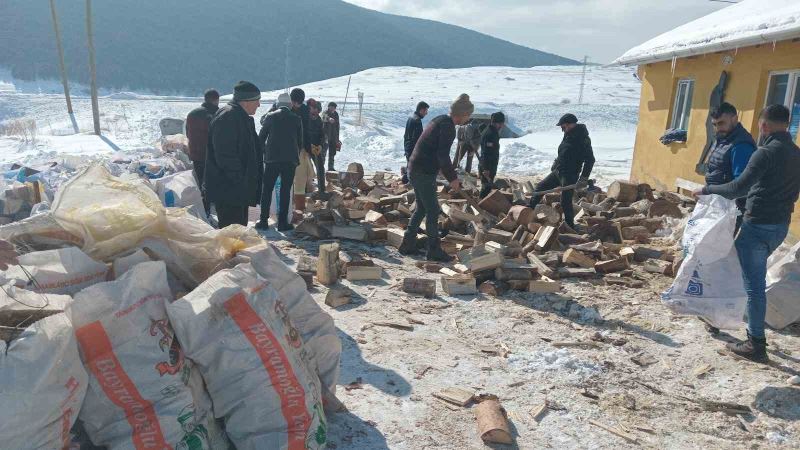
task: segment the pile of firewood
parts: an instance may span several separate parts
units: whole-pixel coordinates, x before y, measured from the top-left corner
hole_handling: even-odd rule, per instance
[[[495,188],[485,199],[477,201],[478,179],[462,172],[463,190],[452,193],[443,180],[438,188],[442,213],[439,217],[442,248],[457,259],[451,264],[418,262],[427,272],[441,274],[441,288],[449,295],[467,295],[481,293],[498,295],[509,289],[540,293],[559,292],[561,278],[605,278],[607,283],[641,288],[643,281],[634,277],[633,265],[640,265],[644,271],[673,276],[681,260],[671,248],[656,238],[658,231],[667,228],[666,218],[683,218],[695,203],[691,198],[668,192],[654,192],[651,186],[615,180],[606,192],[592,185],[574,194],[575,230],[564,223],[560,192],[547,193],[534,209],[527,206],[534,191],[533,183],[507,178],[496,179]],[[384,242],[393,247],[399,247],[415,206],[414,190],[400,182],[399,176],[381,171],[366,179],[361,164],[352,163],[346,172],[327,172],[328,192],[324,198],[311,203],[296,231],[321,239],[345,239],[374,243]],[[430,280],[408,278],[403,283],[403,291],[429,296],[435,295],[437,283]],[[420,249],[424,249],[426,238],[423,228],[418,231]]]

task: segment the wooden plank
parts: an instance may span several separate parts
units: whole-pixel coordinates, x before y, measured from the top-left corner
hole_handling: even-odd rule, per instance
[[[471,272],[477,272],[487,270],[493,270],[502,265],[504,260],[503,256],[497,253],[488,253],[485,255],[471,259],[468,263],[465,264]]]
[[[334,238],[355,240],[357,241],[368,242],[368,231],[364,227],[356,225],[342,226],[334,225],[332,229],[332,235]]]
[[[596,262],[594,259],[579,251],[571,248],[566,251],[563,256],[563,260],[564,264],[570,264],[587,269],[591,268],[594,269]]]
[[[607,261],[601,261],[596,263],[594,267],[597,272],[605,274],[610,273],[619,272],[625,270],[629,268],[629,264],[627,259],[623,257]]]
[[[382,275],[382,268],[378,266],[348,266],[347,271],[347,280],[350,281],[375,280],[380,280]]]
[[[449,296],[472,295],[479,293],[476,286],[476,279],[471,276],[466,277],[464,276],[456,276],[452,277],[444,276],[441,279],[442,288]]]
[[[527,254],[527,258],[531,265],[535,267],[537,271],[541,276],[549,278],[556,278],[556,273],[553,269],[548,266],[537,256],[532,253]]]
[[[422,295],[428,298],[434,298],[436,295],[436,281],[431,279],[411,278],[405,278],[403,281],[402,290],[407,293],[419,295]]]
[[[541,294],[548,293],[555,293],[560,292],[562,286],[560,282],[551,279],[543,276],[540,280],[534,280],[530,281],[528,289],[529,292]]]

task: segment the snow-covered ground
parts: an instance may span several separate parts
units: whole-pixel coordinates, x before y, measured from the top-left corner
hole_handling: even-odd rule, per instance
[[[384,170],[398,171],[403,164],[402,137],[405,120],[418,101],[425,100],[432,106],[430,118],[446,112],[450,100],[463,92],[470,94],[480,114],[503,110],[513,125],[530,134],[502,143],[500,171],[506,174],[543,175],[552,163],[562,133],[554,125],[562,113],[573,112],[589,127],[598,161],[594,175],[602,185],[617,177],[628,177],[634,142],[640,86],[631,69],[591,67],[587,71],[583,105],[577,105],[581,79],[581,67],[539,67],[527,69],[492,67],[461,69],[423,69],[407,67],[390,67],[366,70],[352,75],[348,101],[344,107],[348,76],[302,85],[308,96],[325,102],[336,101],[344,111],[342,135],[343,150],[337,159],[337,168],[355,161],[364,164],[367,171]],[[106,157],[115,153],[140,154],[154,148],[160,137],[158,122],[163,117],[182,118],[200,102],[200,98],[156,96],[138,93],[101,91],[100,107],[103,138],[92,135],[91,105],[84,86],[73,86],[74,121],[67,113],[59,81],[18,82],[0,70],[0,124],[19,119],[34,119],[38,129],[36,142],[31,144],[16,136],[0,136],[0,164],[23,163],[31,165],[60,160],[69,155]],[[265,93],[262,109],[257,112],[257,117],[265,113],[278,91]],[[358,92],[364,92],[362,119],[358,124]]]

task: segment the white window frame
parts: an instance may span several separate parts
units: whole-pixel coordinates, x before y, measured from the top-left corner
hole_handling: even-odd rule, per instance
[[[774,77],[781,75],[789,75],[787,89],[782,104],[788,108],[791,114],[793,108],[792,101],[798,94],[797,90],[798,88],[798,80],[800,80],[800,69],[795,69],[793,70],[774,71],[769,73],[769,78],[767,88],[765,95],[764,107],[769,106],[769,95],[772,85]]]
[[[689,125],[689,121],[692,105],[692,99],[694,92],[694,88],[695,80],[692,78],[682,78],[676,84],[674,101],[669,129],[681,129],[688,132]],[[681,87],[685,85],[688,87],[683,92],[683,102],[680,101],[679,95],[681,95]],[[677,110],[682,103],[683,109],[680,111]],[[681,124],[685,122],[685,127],[681,127]]]

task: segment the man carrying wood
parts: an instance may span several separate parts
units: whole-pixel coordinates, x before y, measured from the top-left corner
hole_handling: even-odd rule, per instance
[[[461,185],[449,156],[451,147],[456,135],[455,126],[466,123],[474,111],[474,106],[467,94],[462,94],[451,104],[450,114],[438,116],[429,123],[418,140],[409,160],[408,170],[411,183],[414,189],[416,201],[416,208],[410,220],[399,250],[403,255],[411,255],[417,253],[417,233],[424,217],[426,220],[427,248],[427,260],[433,261],[450,262],[453,258],[441,249],[438,222],[440,211],[437,192],[437,174],[441,171],[450,184],[451,190],[459,192]]]
[[[747,340],[726,345],[728,349],[739,356],[758,362],[767,363],[768,359],[766,348],[765,321],[767,307],[766,288],[767,259],[782,244],[788,233],[794,206],[800,195],[800,151],[789,131],[790,111],[784,105],[770,105],[761,112],[759,123],[761,138],[759,147],[752,156],[746,168],[737,179],[721,185],[708,185],[694,192],[694,196],[717,194],[732,200],[746,196],[746,211],[741,229],[735,240],[735,244],[740,262],[745,289],[747,293]]]
[[[480,198],[483,199],[490,193],[493,187],[499,161],[500,137],[500,130],[505,126],[505,115],[501,112],[496,112],[491,115],[491,123],[481,137],[481,148],[478,155],[481,186]]]
[[[588,130],[584,124],[579,124],[577,117],[573,114],[569,113],[562,116],[557,124],[563,131],[564,137],[558,149],[558,156],[555,160],[550,174],[535,186],[536,191],[544,191],[555,188],[575,185],[575,190],[585,188],[588,184],[588,180],[595,162],[591,141]],[[561,204],[567,225],[574,228],[573,189],[566,189],[561,192]],[[534,208],[542,199],[543,195],[536,195],[531,198],[530,207]]]
[[[471,172],[473,155],[475,155],[480,145],[481,139],[481,133],[478,121],[471,121],[466,124],[459,127],[457,133],[458,141],[456,153],[453,162],[453,167],[458,167],[462,159],[466,158],[465,169],[467,173]]]

